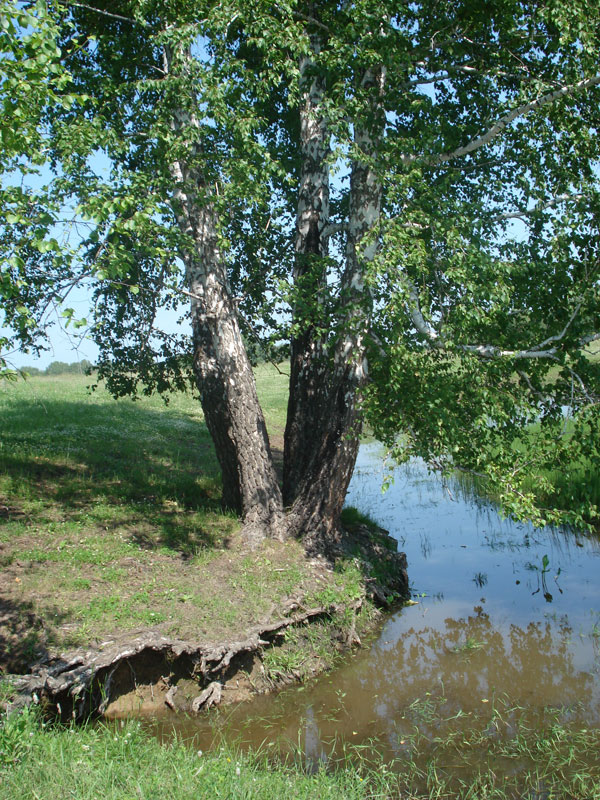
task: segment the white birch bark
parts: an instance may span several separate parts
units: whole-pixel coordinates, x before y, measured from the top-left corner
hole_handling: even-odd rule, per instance
[[[325,258],[329,249],[329,167],[327,161],[329,150],[329,138],[323,107],[325,87],[324,80],[315,69],[315,60],[321,49],[320,35],[314,34],[310,38],[311,53],[303,56],[300,62],[300,83],[302,94],[302,103],[300,109],[300,138],[301,168],[296,220],[294,283],[298,295],[293,310],[293,322],[302,327],[291,340],[290,392],[285,436],[283,490],[284,502],[289,505],[295,500],[299,485],[314,455],[315,439],[319,431],[323,392],[327,369],[323,349],[323,341],[313,322],[306,318],[306,307],[311,306],[311,313],[318,318],[319,312],[319,293],[326,290]]]
[[[370,310],[369,293],[365,286],[364,268],[375,257],[376,243],[369,238],[379,220],[381,200],[381,185],[369,159],[377,144],[380,121],[376,121],[373,129],[366,126],[356,126],[354,135],[355,157],[351,172],[350,209],[347,230],[346,260],[341,289],[341,314],[333,354],[329,359],[327,373],[321,376],[320,391],[315,409],[318,437],[314,441],[310,460],[305,464],[297,486],[296,497],[290,513],[290,528],[303,534],[306,545],[315,550],[330,550],[335,548],[339,533],[339,518],[357,456],[361,424],[358,404],[361,388],[367,376],[365,345]],[[383,74],[378,70],[368,70],[362,85],[373,93],[373,108],[377,110],[383,85]]]
[[[174,111],[172,128],[183,139],[190,138],[190,158],[176,160],[170,166],[174,182],[173,205],[179,227],[190,243],[182,252],[191,304],[191,317],[194,346],[194,366],[206,420],[222,470],[224,503],[243,515],[246,535],[255,542],[267,535],[283,536],[284,527],[281,495],[274,468],[264,418],[258,401],[253,373],[244,346],[239,326],[236,305],[230,288],[224,260],[219,247],[218,215],[194,151],[194,129],[198,127],[196,118],[182,107]],[[178,59],[167,46],[164,53],[165,74],[169,74],[180,66],[190,54],[177,53]]]

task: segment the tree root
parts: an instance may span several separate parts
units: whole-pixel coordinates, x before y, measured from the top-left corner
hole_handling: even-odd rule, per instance
[[[99,648],[74,653],[70,659],[56,658],[36,667],[30,675],[10,677],[14,693],[9,709],[19,708],[33,703],[40,703],[50,713],[57,713],[63,719],[83,720],[88,717],[104,713],[113,700],[139,683],[158,683],[162,678],[169,687],[164,699],[164,704],[174,710],[177,687],[170,683],[171,679],[193,678],[203,690],[193,702],[191,707],[194,712],[220,703],[224,681],[244,655],[259,653],[290,627],[341,611],[341,606],[323,605],[301,610],[293,600],[285,610],[289,615],[251,628],[243,638],[218,644],[191,642],[168,638],[151,631],[143,633],[129,640],[105,642]],[[166,670],[170,678],[163,678]]]

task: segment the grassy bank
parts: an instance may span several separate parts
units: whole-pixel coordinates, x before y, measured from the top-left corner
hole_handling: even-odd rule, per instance
[[[291,594],[309,604],[326,595],[346,601],[360,592],[356,570],[344,569],[334,572],[306,559],[300,544],[271,542],[258,552],[247,551],[238,536],[239,520],[221,511],[218,466],[198,401],[189,394],[172,394],[167,406],[157,397],[115,401],[102,389],[89,393],[90,377],[66,375],[0,383],[0,601],[1,605],[0,670],[19,671],[43,655],[101,642],[107,638],[149,628],[164,636],[219,642],[242,633],[248,626],[274,615]],[[258,385],[270,433],[276,446],[281,441],[285,420],[287,378],[268,365],[258,368]]]
[[[523,488],[535,495],[541,507],[569,510],[578,508],[589,509],[583,513],[583,522],[589,524],[590,529],[600,533],[600,473],[597,452],[593,461],[590,457],[580,453],[577,457],[559,469],[541,471],[539,475],[531,475]],[[597,367],[600,363],[600,342],[592,342],[587,349],[588,360]],[[589,441],[592,441],[592,433],[597,434],[597,418],[590,417],[588,428]],[[564,427],[564,437],[567,441],[573,429],[572,419]],[[539,425],[532,425],[531,437],[540,436],[541,430]],[[526,448],[526,443],[522,441],[517,448],[522,453]]]
[[[557,470],[544,472],[544,477],[551,486],[551,490],[540,494],[539,503],[546,507],[568,509],[572,507],[587,506],[589,510],[584,519],[590,525],[590,529],[600,533],[600,519],[598,515],[600,508],[600,474],[588,459],[583,459],[578,463],[573,465],[567,470],[563,471]],[[536,481],[532,480],[529,488],[535,492],[537,486]]]
[[[0,800],[52,800],[59,796],[79,800],[139,800],[216,798],[266,800],[278,797],[341,800],[393,799],[498,800],[541,798],[545,800],[598,800],[600,796],[600,771],[597,760],[600,738],[599,731],[574,731],[557,723],[542,731],[518,731],[508,741],[481,731],[487,741],[485,757],[476,763],[471,756],[475,740],[448,738],[426,743],[434,749],[425,767],[419,766],[416,750],[390,764],[365,759],[359,749],[348,750],[345,760],[308,773],[301,760],[282,763],[264,753],[244,754],[227,748],[204,754],[178,741],[162,746],[135,721],[116,727],[44,727],[34,709],[0,721]]]

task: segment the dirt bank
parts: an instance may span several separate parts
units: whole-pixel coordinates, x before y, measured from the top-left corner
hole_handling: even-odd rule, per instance
[[[243,700],[256,693],[266,692],[290,682],[302,680],[333,665],[336,654],[359,644],[364,631],[375,624],[376,608],[383,608],[409,598],[405,556],[395,551],[396,542],[383,531],[358,524],[347,533],[335,564],[321,559],[308,559],[302,581],[290,595],[277,601],[252,624],[234,626],[231,634],[221,637],[175,637],[164,634],[159,626],[131,631],[117,631],[78,648],[62,649],[44,647],[20,675],[10,675],[12,705],[22,705],[32,701],[44,704],[50,713],[58,713],[61,717],[81,719],[94,714],[120,715],[166,707],[193,713],[218,704]],[[246,555],[231,548],[229,561],[232,565]],[[269,550],[269,557],[257,556],[270,562],[276,553]],[[10,635],[14,640],[20,632],[13,627]],[[211,621],[211,630],[215,630],[219,620]],[[287,566],[273,566],[274,570],[285,570]],[[30,629],[37,621],[28,618]],[[285,563],[281,551],[279,564]]]

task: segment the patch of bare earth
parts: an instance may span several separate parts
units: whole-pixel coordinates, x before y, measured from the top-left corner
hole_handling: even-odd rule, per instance
[[[77,562],[78,555],[93,556],[92,539],[81,540],[71,554],[64,540],[58,555],[47,541],[21,535],[13,542],[0,544],[0,601],[3,613],[0,623],[0,670],[14,672],[26,671],[39,660],[42,649],[48,657],[67,653],[81,645],[95,645],[112,636],[149,630],[161,635],[212,641],[234,637],[259,620],[277,616],[279,609],[289,601],[316,593],[328,581],[329,567],[319,559],[306,560],[300,546],[295,543],[268,542],[258,553],[248,550],[237,536],[230,537],[226,546],[205,552],[191,558],[144,548],[104,563]],[[40,648],[22,645],[24,633],[36,630]]]

